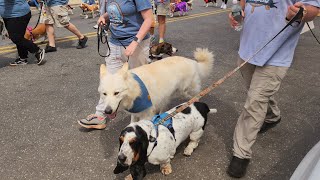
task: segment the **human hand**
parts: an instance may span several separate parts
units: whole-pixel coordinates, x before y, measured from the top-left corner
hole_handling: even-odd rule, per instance
[[[97,24],[103,23],[101,24],[105,25],[106,23],[106,18],[104,16],[100,16],[97,22]]]
[[[229,14],[229,24],[230,24],[232,28],[234,28],[239,24],[234,18],[232,15],[231,11]],[[245,16],[244,11],[242,11],[242,18],[243,16],[242,20],[243,20]]]
[[[302,2],[299,2],[295,3],[295,4],[288,7],[288,11],[286,17],[287,20],[290,20],[299,12],[300,8],[301,7],[302,7],[306,10],[304,7],[303,3]]]
[[[134,52],[136,49],[138,45],[138,42],[134,41],[133,40],[127,48],[126,47],[125,54],[127,56],[131,56]]]

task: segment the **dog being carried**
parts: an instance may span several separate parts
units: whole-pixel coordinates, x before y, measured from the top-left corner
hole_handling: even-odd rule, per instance
[[[187,108],[170,119],[166,121],[166,124],[155,126],[156,121],[158,117],[154,117],[153,121],[147,120],[141,120],[141,121],[129,124],[121,133],[119,138],[120,146],[117,161],[117,165],[113,172],[116,174],[120,173],[130,168],[130,174],[127,179],[141,180],[146,174],[145,163],[148,162],[154,165],[160,165],[161,172],[165,175],[172,173],[172,168],[170,162],[174,156],[179,145],[189,137],[190,137],[190,142],[184,151],[184,155],[190,156],[199,143],[200,139],[204,132],[204,130],[207,120],[208,113],[215,113],[217,109],[209,109],[205,103],[199,102],[195,102]],[[164,115],[173,112],[182,105],[180,105],[166,112]]]

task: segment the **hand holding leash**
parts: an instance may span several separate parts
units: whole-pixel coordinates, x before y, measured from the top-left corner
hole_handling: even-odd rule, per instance
[[[106,57],[110,56],[110,47],[108,41],[107,32],[109,28],[109,24],[103,24],[103,22],[100,22],[98,25],[97,32],[98,48],[98,54],[102,57]],[[108,54],[106,55],[102,55],[100,52],[100,43],[105,44],[107,44],[108,52]]]
[[[129,46],[126,47],[125,54],[127,56],[132,56],[138,45],[138,42],[134,41],[132,41]]]
[[[232,28],[234,28],[239,24],[234,18],[232,15],[231,11],[229,14],[229,24],[230,24]],[[243,19],[242,20],[245,18],[245,14],[243,10],[242,11],[242,15]]]
[[[286,16],[286,20],[288,21],[290,20],[298,14],[299,14],[299,11],[301,11],[301,7],[303,13],[300,13],[300,16],[297,17],[296,20],[301,22],[302,21],[304,16],[307,12],[306,13],[306,8],[304,6],[302,2],[298,2],[293,5],[288,7],[288,11]]]

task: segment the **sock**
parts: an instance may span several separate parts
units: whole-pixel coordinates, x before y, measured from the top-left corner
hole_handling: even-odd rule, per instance
[[[162,39],[161,37],[159,40],[159,43],[163,43],[164,41],[163,37]]]

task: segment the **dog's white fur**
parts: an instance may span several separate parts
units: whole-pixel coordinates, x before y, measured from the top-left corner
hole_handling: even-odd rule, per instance
[[[176,56],[168,57],[156,62],[146,65],[141,66],[132,70],[128,70],[128,65],[126,62],[122,68],[113,74],[108,72],[105,65],[101,65],[100,70],[100,84],[99,88],[100,98],[104,109],[108,108],[112,110],[111,116],[113,119],[116,114],[117,110],[130,109],[133,105],[134,100],[140,95],[141,90],[137,81],[133,79],[132,72],[139,76],[144,83],[148,91],[152,101],[153,106],[139,113],[131,113],[131,122],[135,122],[141,119],[151,119],[156,114],[163,111],[166,106],[175,93],[189,98],[201,91],[201,80],[207,77],[211,73],[213,65],[214,58],[213,54],[206,49],[197,48],[194,54],[195,61],[184,57]]]
[[[155,147],[155,143],[149,141],[149,145],[147,151],[148,158],[148,162],[154,165],[160,165],[161,172],[165,175],[169,175],[172,171],[170,161],[174,156],[176,152],[176,148],[184,141],[190,136],[190,141],[188,145],[184,151],[184,155],[190,156],[194,150],[198,145],[200,139],[204,132],[204,128],[206,119],[204,117],[194,104],[191,104],[189,107],[190,112],[188,113],[181,112],[176,114],[172,119],[172,123],[174,131],[174,136],[169,130],[169,129],[162,125],[158,126],[158,137],[156,136],[156,132],[153,123],[149,120],[143,120],[129,124],[127,127],[135,128],[139,126],[145,131],[148,137],[157,137],[157,144]],[[136,137],[136,132],[129,132],[124,134],[123,141],[119,151],[118,156],[125,156],[126,158],[124,165],[128,166],[132,165],[135,152],[131,148],[129,142]],[[207,105],[202,105],[200,108],[205,111],[209,113],[215,113],[218,111],[215,109],[209,109]],[[177,109],[180,106],[177,106],[166,112],[169,114]],[[197,103],[201,105],[205,103]]]

